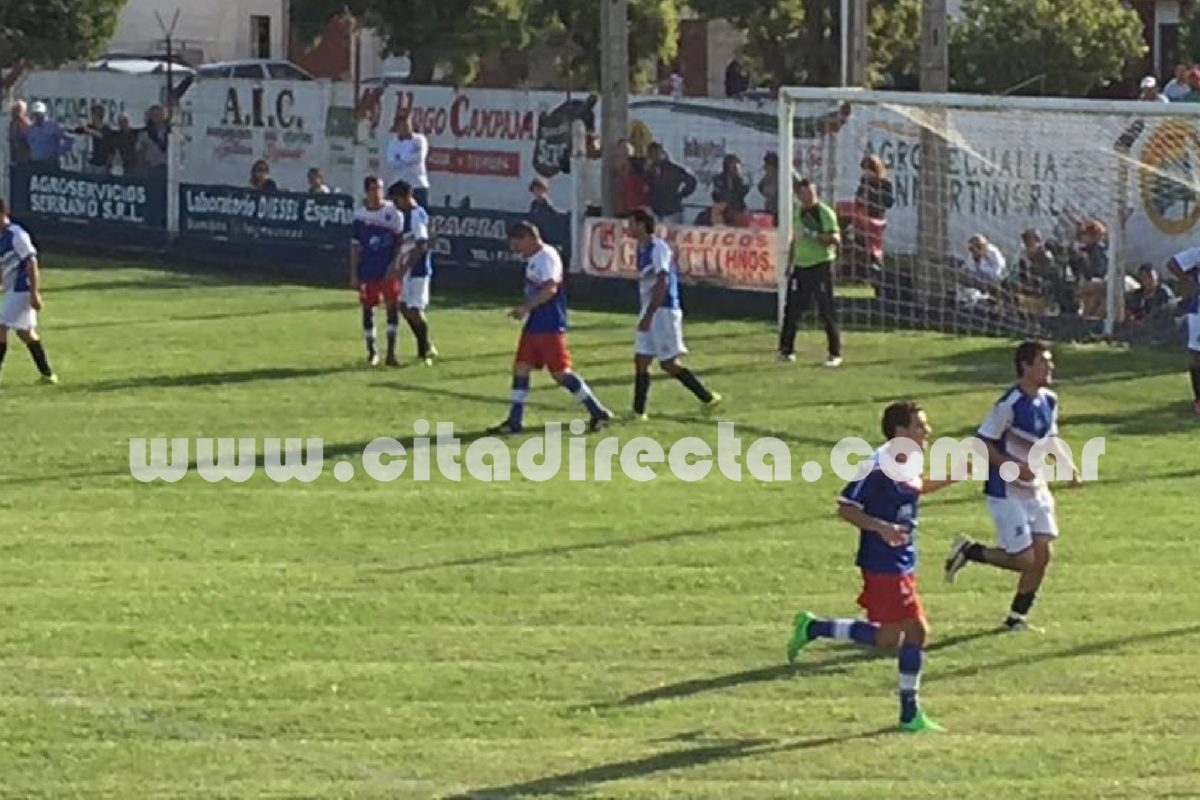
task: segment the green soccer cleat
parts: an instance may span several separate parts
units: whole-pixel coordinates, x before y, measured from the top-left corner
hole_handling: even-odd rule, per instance
[[[710,401],[702,403],[702,411],[706,413],[711,413],[722,404],[724,397],[716,392],[712,392]]]
[[[53,374],[48,375],[44,375],[40,376],[40,382],[45,385],[57,385],[59,381],[57,374]]]
[[[811,623],[817,619],[811,612],[805,611],[796,615],[794,619],[794,629],[787,646],[787,657],[788,663],[795,663],[798,653],[812,640],[808,633]]]
[[[939,732],[944,732],[947,730],[943,726],[926,716],[923,711],[918,711],[915,717],[907,723],[902,722],[899,726],[900,731],[906,733]]]

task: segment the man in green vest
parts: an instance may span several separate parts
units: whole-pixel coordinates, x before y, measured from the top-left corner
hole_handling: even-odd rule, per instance
[[[795,341],[799,317],[815,303],[827,336],[828,352],[825,366],[838,367],[842,364],[840,335],[834,303],[832,273],[841,240],[836,213],[830,206],[820,201],[815,187],[805,178],[794,183],[799,200],[794,222],[787,297],[780,336],[778,360],[782,362],[795,362]]]

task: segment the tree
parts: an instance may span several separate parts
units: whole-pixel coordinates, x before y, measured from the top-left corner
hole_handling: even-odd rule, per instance
[[[572,82],[587,86],[599,86],[602,43],[600,37],[600,4],[593,0],[531,0],[529,23],[536,39],[550,42],[553,48],[564,54],[560,59],[560,67],[572,76]],[[648,69],[652,61],[670,62],[676,56],[678,33],[678,5],[676,0],[629,0],[629,52],[634,86],[644,85],[648,78]]]
[[[118,13],[125,0],[1,0],[0,5],[0,69],[24,63],[36,66],[53,67],[69,61],[87,58],[98,54],[110,40],[115,30]]]
[[[1146,49],[1139,15],[1116,0],[964,0],[964,18],[951,28],[951,81],[956,90],[993,93],[1013,90],[1017,93],[1081,96],[1108,80],[1120,79],[1129,61],[1141,58]]]
[[[841,79],[841,34],[840,3],[835,0],[691,0],[690,5],[700,13],[711,18],[727,18],[747,35],[747,41],[739,54],[756,78],[771,85],[836,85]],[[885,74],[895,76],[916,73],[919,48],[919,0],[869,0],[869,74],[872,84],[879,83]]]

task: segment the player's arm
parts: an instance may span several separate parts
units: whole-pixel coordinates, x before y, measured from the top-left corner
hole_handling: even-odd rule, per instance
[[[1184,270],[1176,257],[1169,260],[1167,267],[1170,275],[1178,281],[1179,290],[1182,297],[1189,299],[1200,292],[1200,283],[1191,279],[1187,271]]]
[[[357,289],[359,285],[359,267],[361,259],[361,246],[358,241],[352,241],[350,251],[350,267],[349,272],[350,286]]]
[[[864,530],[878,533],[890,546],[901,546],[907,543],[909,535],[906,527],[879,519],[869,514],[862,508],[842,498],[838,505],[838,516],[859,530]]]
[[[987,450],[989,465],[998,468],[1009,462],[1017,464],[1020,471],[1017,478],[1024,481],[1032,481],[1036,479],[1026,462],[1002,451],[998,445],[1013,422],[1013,412],[1010,403],[1001,401],[995,404],[991,412],[978,431],[978,436],[984,443]]]
[[[415,165],[420,163],[426,158],[428,151],[428,141],[422,136],[414,134],[412,141],[415,146],[406,152],[398,148],[398,158],[400,163],[406,165]]]
[[[26,274],[29,285],[30,301],[30,306],[33,310],[38,311],[42,310],[43,305],[40,293],[40,273],[37,255],[32,255],[27,258],[26,265]]]
[[[540,284],[538,294],[515,307],[510,314],[514,319],[523,319],[535,309],[553,299],[558,292],[559,284],[558,280],[550,280]]]
[[[823,230],[817,232],[814,237],[817,242],[825,246],[840,245],[841,239],[836,214],[822,204],[819,216]]]
[[[405,271],[410,270],[426,257],[429,250],[429,233],[427,221],[427,217],[422,214],[414,216],[411,227],[411,234],[414,240],[414,244],[403,267]]]

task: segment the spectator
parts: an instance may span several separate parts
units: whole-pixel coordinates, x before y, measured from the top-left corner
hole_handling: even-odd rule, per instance
[[[645,167],[644,160],[637,157],[632,142],[626,139],[618,141],[615,168],[614,184],[617,195],[614,205],[618,216],[626,216],[636,210],[644,208],[649,204],[649,187],[645,177]]]
[[[1095,219],[1087,219],[1080,225],[1078,233],[1078,245],[1080,273],[1080,293],[1084,316],[1101,317],[1105,315],[1107,293],[1106,278],[1109,267],[1109,261],[1107,247],[1107,229],[1103,223]]]
[[[28,147],[30,164],[36,168],[46,170],[59,170],[59,158],[71,150],[72,140],[60,127],[56,121],[47,118],[47,106],[41,102],[35,102],[30,109],[31,121],[25,132],[24,139]]]
[[[661,88],[662,92],[671,96],[673,99],[678,100],[684,96],[685,86],[685,80],[680,71],[678,63],[675,63],[667,79],[663,81]]]
[[[1157,273],[1152,264],[1143,264],[1138,268],[1137,277],[1139,288],[1127,295],[1125,299],[1127,321],[1146,321],[1156,316],[1162,316],[1172,312],[1177,299],[1170,288],[1159,280]]]
[[[790,269],[783,322],[781,327],[777,360],[787,362],[795,361],[795,340],[799,318],[815,303],[827,337],[827,367],[841,366],[841,343],[834,302],[832,269],[840,243],[839,224],[835,210],[819,200],[815,186],[805,179],[795,183],[799,201],[794,223],[794,237],[790,251]]]
[[[1181,102],[1200,102],[1200,68],[1194,67],[1189,69],[1185,77],[1189,92],[1181,98]]]
[[[764,210],[772,216],[774,224],[778,227],[778,192],[779,170],[779,159],[777,153],[769,152],[764,155],[762,166],[762,176],[758,183],[757,188],[764,201]]]
[[[968,241],[968,257],[964,265],[969,275],[974,278],[976,283],[992,288],[998,286],[1005,278],[1008,271],[1006,259],[998,248],[987,240],[984,236],[977,234],[970,237]]]
[[[128,176],[135,174],[138,170],[137,151],[137,146],[140,133],[131,127],[130,120],[126,114],[121,114],[118,118],[116,131],[114,133],[114,155],[120,158],[122,169],[122,174]]]
[[[10,156],[11,162],[15,164],[23,164],[29,161],[29,150],[26,135],[31,123],[28,116],[26,103],[22,100],[17,100],[11,105],[9,128]]]
[[[749,90],[750,84],[749,78],[739,60],[735,57],[727,66],[725,74],[725,93],[728,98],[739,98]]]
[[[1163,94],[1169,101],[1174,102],[1181,101],[1185,99],[1191,90],[1187,80],[1187,75],[1193,66],[1187,62],[1176,63],[1174,76],[1166,85],[1163,90]]]
[[[673,161],[663,146],[656,141],[649,145],[646,172],[650,208],[663,223],[680,225],[683,221],[683,201],[694,193],[697,186],[697,179],[691,171]]]
[[[330,194],[331,190],[326,183],[323,174],[319,168],[313,167],[308,170],[307,174],[308,190],[310,194]]]
[[[713,179],[713,192],[721,194],[727,205],[727,216],[739,220],[747,216],[746,198],[750,191],[750,186],[743,173],[743,166],[739,156],[732,154],[728,154],[724,157],[722,172]],[[738,221],[738,225],[749,224]]]
[[[867,217],[874,220],[884,220],[886,212],[894,206],[894,190],[885,165],[878,155],[868,155],[862,160],[860,167],[863,172],[854,198],[862,206]]]
[[[1078,310],[1078,302],[1073,284],[1067,277],[1065,266],[1056,256],[1055,252],[1043,239],[1039,231],[1029,228],[1021,234],[1022,251],[1017,270],[1018,287],[1024,293],[1041,295],[1047,303],[1056,305],[1061,313],[1075,314]]]
[[[537,177],[529,184],[529,191],[532,196],[529,212],[531,217],[550,211],[556,213],[563,213],[554,207],[549,195],[549,185],[543,178]]]
[[[249,186],[255,190],[270,193],[278,191],[277,185],[270,176],[270,165],[264,160],[259,160],[253,163],[250,175]]]
[[[114,158],[116,143],[116,131],[107,123],[105,106],[96,103],[91,109],[91,117],[89,123],[78,128],[75,133],[88,137],[91,143],[91,150],[87,162],[84,166],[84,173],[101,176],[110,174]]]
[[[146,128],[138,134],[136,146],[136,161],[140,172],[150,175],[166,171],[167,162],[168,140],[170,129],[162,107],[155,105],[146,111]]]
[[[724,196],[714,190],[711,197],[711,205],[703,209],[694,220],[693,225],[701,227],[719,227],[729,224],[727,206]]]
[[[1169,98],[1159,91],[1157,79],[1151,75],[1147,75],[1140,81],[1140,89],[1139,100],[1147,101],[1166,102],[1170,102]]]
[[[427,160],[429,152],[428,140],[424,135],[414,132],[409,113],[401,113],[396,122],[395,136],[389,144],[386,156],[391,172],[391,185],[402,181],[412,187],[412,196],[422,208],[428,208],[430,184],[427,169]],[[389,187],[388,196],[393,193]]]

